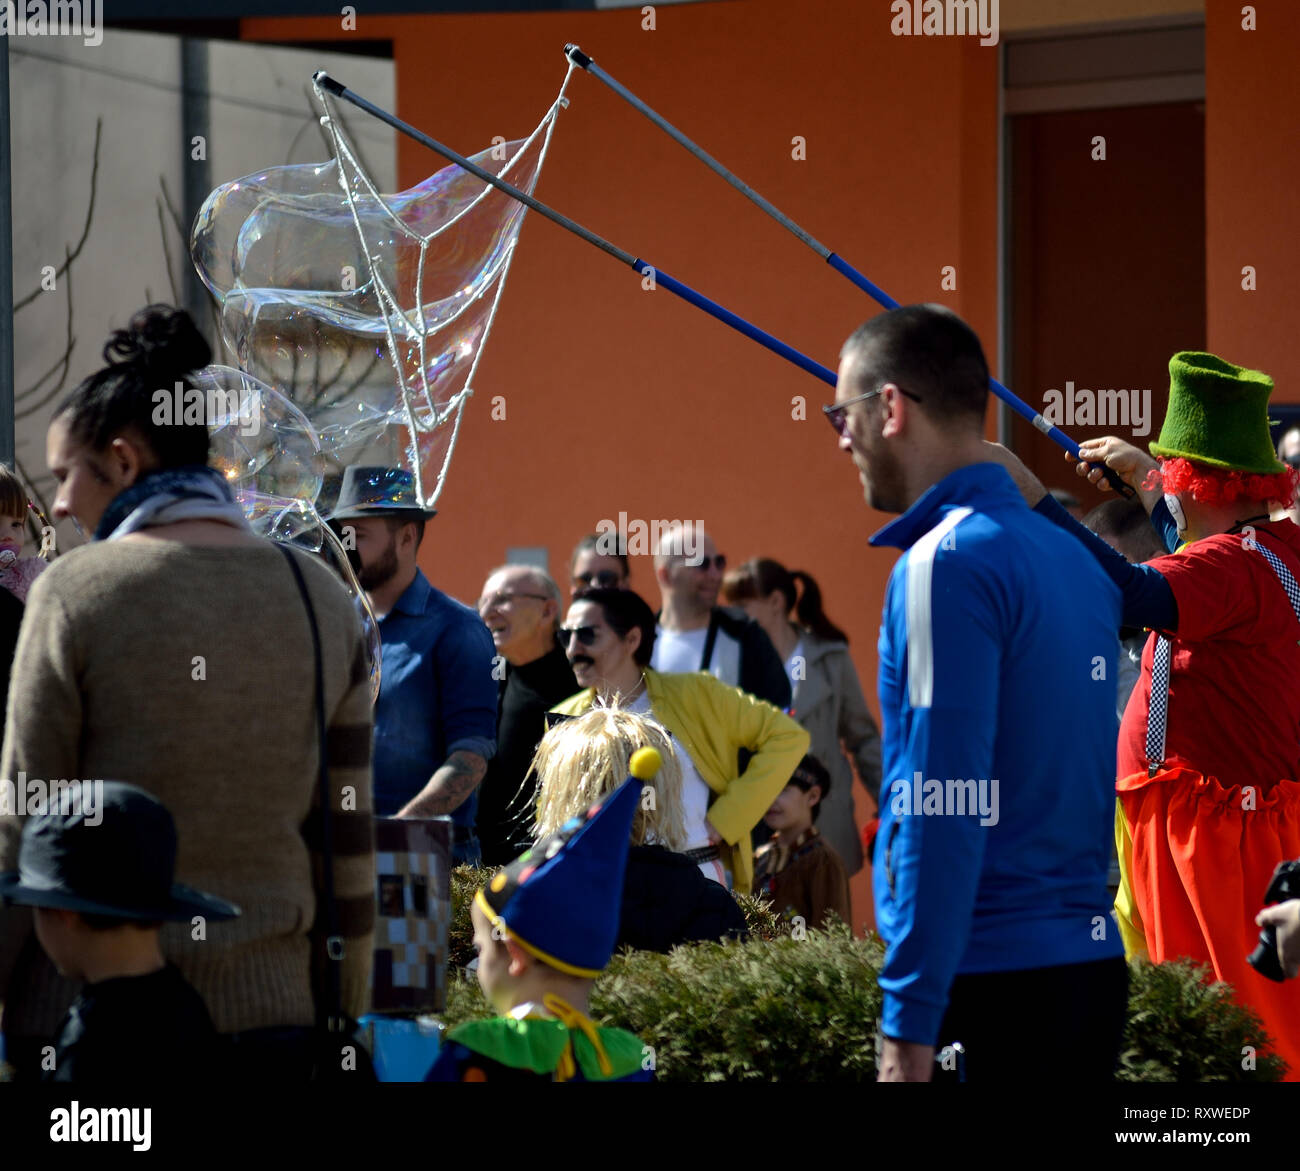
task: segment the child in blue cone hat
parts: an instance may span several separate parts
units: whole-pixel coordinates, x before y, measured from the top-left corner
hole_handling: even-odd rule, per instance
[[[626,1030],[596,1026],[588,1017],[590,986],[611,958],[617,936],[632,823],[641,799],[641,781],[653,777],[661,762],[657,751],[648,747],[632,755],[632,779],[495,874],[477,894],[471,909],[478,960],[477,977],[485,995],[501,1015],[452,1028],[427,1081],[652,1081],[653,1075],[643,1042]]]

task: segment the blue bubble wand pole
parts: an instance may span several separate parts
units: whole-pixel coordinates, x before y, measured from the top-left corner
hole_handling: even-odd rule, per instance
[[[656,267],[624,250],[464,157],[349,89],[323,71],[314,74],[316,84],[331,94],[370,114],[517,201],[632,268],[643,277],[664,288],[833,387],[838,383],[836,373]]]
[[[863,273],[832,251],[699,146],[599,66],[575,44],[567,44],[564,51],[568,60],[597,79],[626,101],[691,154],[814,251],[834,269],[888,310],[899,308],[899,302],[866,277]],[[1077,443],[997,380],[990,377],[990,387],[999,398],[1041,432],[1078,459],[1079,449]],[[1115,490],[1130,498],[1136,495],[1112,469],[1099,465],[1103,467],[1107,479]]]

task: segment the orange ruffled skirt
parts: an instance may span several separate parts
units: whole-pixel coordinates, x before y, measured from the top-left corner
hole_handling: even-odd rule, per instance
[[[1170,767],[1150,778],[1143,772],[1119,780],[1116,833],[1122,880],[1115,906],[1127,954],[1148,956],[1154,963],[1186,957],[1211,967],[1216,978],[1232,985],[1238,1002],[1248,1006],[1261,1018],[1275,1050],[1289,1065],[1287,1080],[1300,1080],[1300,979],[1277,984],[1256,972],[1245,960],[1258,941],[1259,928],[1253,923],[1277,863],[1300,857],[1300,781],[1282,780],[1267,789],[1224,784],[1183,767]],[[1248,1054],[1224,1053],[1224,1062],[1247,1061]]]

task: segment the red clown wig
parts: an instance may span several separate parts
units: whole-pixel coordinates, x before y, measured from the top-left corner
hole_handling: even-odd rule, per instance
[[[1216,468],[1180,457],[1161,460],[1159,468],[1150,471],[1143,488],[1161,488],[1166,494],[1189,495],[1198,503],[1215,506],[1248,500],[1288,509],[1294,503],[1300,482],[1300,469],[1288,467],[1284,472],[1261,474]]]

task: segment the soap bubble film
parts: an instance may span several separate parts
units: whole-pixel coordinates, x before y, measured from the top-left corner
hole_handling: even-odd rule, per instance
[[[296,434],[285,406],[295,408],[315,432],[321,458],[310,475],[294,471],[296,461],[253,444],[226,443],[232,468],[247,479],[260,459],[270,468],[271,482],[258,482],[257,491],[293,497],[286,485],[298,473],[308,490],[315,475],[334,486],[345,466],[360,463],[407,467],[413,474],[421,504],[431,508],[441,491],[473,374],[492,324],[526,208],[454,164],[444,167],[416,186],[391,196],[376,191],[333,118],[329,100],[317,90],[336,158],[321,164],[273,167],[220,186],[207,198],[194,224],[190,245],[197,271],[219,302],[223,337],[241,368],[279,396],[265,401],[280,421],[269,432],[276,442]],[[528,139],[501,142],[471,157],[473,162],[530,194],[536,186],[564,89]],[[319,484],[312,500],[328,515]]]

